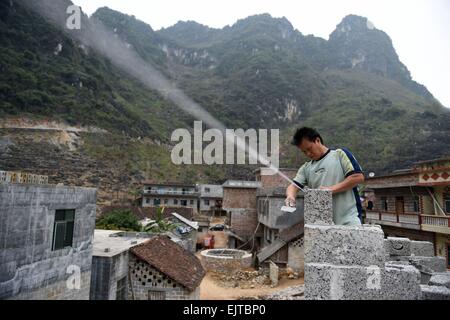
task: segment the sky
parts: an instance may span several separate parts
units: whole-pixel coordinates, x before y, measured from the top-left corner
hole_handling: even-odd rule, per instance
[[[368,18],[376,28],[385,31],[391,38],[401,61],[406,65],[415,81],[425,85],[432,94],[445,106],[450,108],[450,0],[444,0],[306,0],[172,0],[71,0],[77,5],[81,6],[84,12],[90,15],[98,8],[104,6],[131,15],[147,23],[155,30],[172,26],[179,21],[192,20],[210,27],[219,28],[233,24],[238,20],[255,14],[268,13],[275,17],[286,17],[294,27],[305,35],[312,34],[326,39],[343,17],[349,14],[357,14]]]

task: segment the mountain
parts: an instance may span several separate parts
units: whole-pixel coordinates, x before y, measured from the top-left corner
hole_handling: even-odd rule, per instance
[[[91,17],[83,16],[88,21],[99,21],[130,48],[229,128],[279,128],[281,135],[281,165],[298,167],[305,159],[288,142],[296,127],[307,125],[315,127],[321,132],[327,145],[349,147],[366,170],[379,174],[407,166],[416,161],[443,156],[449,151],[450,112],[440,104],[424,86],[413,81],[407,68],[401,63],[388,35],[375,27],[365,18],[352,15],[345,17],[331,34],[328,40],[300,33],[286,18],[274,18],[267,14],[251,16],[221,29],[213,29],[193,21],[179,22],[171,27],[156,31],[149,25],[135,18],[105,7],[98,9]],[[192,128],[193,117],[179,109],[162,94],[146,87],[95,50],[73,39],[22,4],[28,0],[12,0],[0,2],[0,129],[0,168],[49,174],[54,181],[100,187],[102,201],[111,201],[113,190],[133,191],[143,179],[221,182],[228,178],[251,178],[253,166],[175,166],[170,162],[171,132],[176,128]]]

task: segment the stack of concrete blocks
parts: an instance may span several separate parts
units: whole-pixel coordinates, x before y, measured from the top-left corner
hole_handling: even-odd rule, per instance
[[[421,275],[421,281],[422,299],[427,300],[450,300],[450,272],[447,272],[445,257],[434,256],[434,248],[432,242],[420,241],[412,241],[407,238],[388,237],[385,241],[386,257],[388,260],[411,265],[418,269]]]
[[[305,193],[305,299],[312,300],[364,300],[405,299],[412,300],[421,298],[420,279],[420,272],[412,266],[404,263],[392,262],[386,263],[384,243],[384,234],[380,226],[373,225],[351,226],[339,226],[333,224],[332,196],[330,191],[309,189]]]

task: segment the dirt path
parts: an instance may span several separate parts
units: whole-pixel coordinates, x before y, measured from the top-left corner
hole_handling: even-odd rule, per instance
[[[231,288],[227,288],[219,286],[214,281],[209,273],[207,273],[200,285],[200,300],[236,300],[240,298],[253,297],[269,294],[291,286],[302,284],[304,283],[303,278],[297,279],[281,279],[277,287],[273,288],[268,287],[251,289]]]

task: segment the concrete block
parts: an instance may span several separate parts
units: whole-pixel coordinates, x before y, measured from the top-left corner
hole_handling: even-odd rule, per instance
[[[269,272],[269,276],[271,281],[271,285],[274,287],[278,285],[279,272],[279,268],[276,264],[271,261],[270,263]]]
[[[448,272],[433,274],[431,277],[430,282],[429,280],[429,285],[438,286],[444,286],[450,289],[450,271],[446,271]]]
[[[305,193],[304,202],[305,203],[304,208],[305,224],[333,225],[332,195],[331,191],[315,189],[307,189]]]
[[[385,249],[387,254],[391,256],[409,256],[411,253],[411,242],[408,238],[388,237],[385,241]]]
[[[345,226],[305,225],[305,263],[327,263],[337,265],[351,265],[368,266],[373,265],[384,266],[385,254],[383,242],[384,238],[384,234],[381,228],[373,226]]]
[[[411,246],[410,244],[411,250],[411,255],[420,256],[434,256],[434,248],[433,243],[425,241],[411,241]]]
[[[411,256],[409,259],[410,263],[414,266],[420,270],[423,270],[429,272],[440,272],[438,273],[444,272],[447,270],[446,263],[446,259],[447,258],[438,256],[432,257],[423,257]]]
[[[375,266],[364,267],[358,266],[338,266],[327,264],[320,264],[313,263],[305,265],[305,299],[310,300],[416,300],[421,298],[420,282],[419,278],[420,274],[414,267],[401,265],[386,265],[386,268]]]
[[[421,285],[422,295],[422,299],[425,300],[450,300],[450,289],[444,286],[439,286]]]

